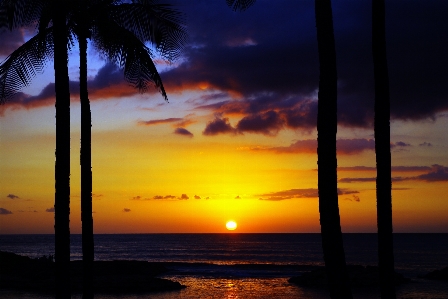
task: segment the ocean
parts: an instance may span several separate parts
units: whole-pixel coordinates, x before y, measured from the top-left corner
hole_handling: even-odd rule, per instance
[[[163,299],[215,299],[256,299],[329,298],[328,292],[300,287],[288,283],[287,278],[300,274],[313,266],[323,266],[323,259],[320,234],[246,234],[230,233],[228,234],[113,234],[95,235],[95,260],[138,260],[156,262],[168,262],[170,271],[161,277],[177,281],[188,287],[183,290],[144,295],[95,295],[96,299],[123,299],[140,298]],[[429,299],[448,298],[448,282],[432,281],[425,280],[418,277],[431,271],[448,266],[448,234],[394,234],[394,250],[396,271],[412,279],[413,282],[397,287],[397,296],[404,299],[419,298]],[[44,255],[54,254],[54,235],[0,235],[0,249],[35,258]],[[347,264],[377,265],[377,234],[343,234]],[[0,290],[0,298],[42,299],[51,297],[33,294]],[[82,260],[80,235],[71,235],[71,260]],[[377,289],[354,289],[354,298],[379,298]],[[82,298],[76,295],[72,298]]]

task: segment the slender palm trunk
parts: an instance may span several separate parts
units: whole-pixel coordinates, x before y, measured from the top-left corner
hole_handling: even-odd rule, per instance
[[[93,288],[92,284],[93,276],[94,246],[92,208],[92,182],[91,159],[91,115],[90,104],[88,96],[87,81],[87,38],[81,33],[79,37],[80,59],[80,90],[81,112],[81,152],[80,156],[81,172],[81,210],[82,232],[83,269],[83,299],[93,298]]]
[[[315,0],[315,10],[320,71],[318,101],[318,121],[317,125],[318,135],[318,176],[319,206],[322,242],[326,270],[331,298],[353,298],[348,282],[348,278],[343,245],[338,204],[337,179],[336,139],[337,127],[337,81],[336,58],[331,2],[330,0]]]
[[[54,59],[55,81],[56,105],[56,146],[55,185],[55,268],[56,298],[70,298],[70,229],[69,225],[70,205],[70,100],[68,71],[67,36],[66,23],[64,11],[64,3],[61,1],[54,1],[55,9],[55,13],[53,17],[54,33]]]
[[[390,129],[390,108],[389,85],[386,50],[385,23],[385,0],[372,0],[372,48],[374,67],[375,95],[375,117],[374,126],[377,175],[376,185],[377,193],[378,252],[381,298],[385,298],[392,299],[396,298],[394,283],[394,270],[392,212],[391,177]]]

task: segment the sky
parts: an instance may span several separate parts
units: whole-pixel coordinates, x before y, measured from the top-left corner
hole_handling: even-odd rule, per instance
[[[119,68],[104,59],[91,42],[88,51],[89,97],[91,101],[92,125],[93,215],[95,233],[226,233],[225,222],[235,220],[239,233],[311,233],[320,232],[318,207],[316,139],[318,72],[318,56],[313,1],[279,0],[259,0],[245,12],[233,12],[223,0],[165,0],[184,13],[188,40],[178,59],[168,62],[155,54],[154,58],[169,99],[167,103],[155,88],[143,94],[129,86]],[[448,36],[447,1],[386,1],[387,48],[391,95],[392,204],[394,232],[448,232],[448,139],[445,132],[448,127]],[[371,1],[332,0],[333,9],[338,73],[338,186],[342,232],[376,232],[375,157],[373,131],[373,71],[371,47]],[[50,60],[42,74],[36,74],[32,83],[0,108],[0,233],[54,233],[54,186],[55,138],[54,71]],[[71,97],[71,233],[81,233],[79,144],[80,136],[79,74],[78,53],[76,45],[70,51],[69,66]],[[35,33],[34,27],[0,33],[0,61]]]

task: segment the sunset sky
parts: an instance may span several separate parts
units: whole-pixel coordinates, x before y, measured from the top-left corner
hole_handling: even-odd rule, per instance
[[[89,93],[93,118],[92,137],[93,202],[94,233],[187,233],[226,232],[225,223],[232,218],[239,225],[235,232],[319,232],[316,143],[318,60],[313,1],[279,0],[259,0],[245,12],[233,12],[223,0],[165,0],[185,13],[185,23],[189,37],[181,56],[170,64],[156,56],[156,62],[169,98],[168,104],[155,89],[142,95],[125,83],[122,71],[105,61],[89,43]],[[448,1],[386,1],[387,19],[387,45],[391,92],[391,146],[393,170],[393,220],[395,232],[448,232],[448,34]],[[373,134],[373,71],[371,51],[371,1],[332,0],[338,66],[338,155],[339,205],[343,232],[376,232],[375,156]],[[43,74],[36,74],[33,83],[0,109],[0,233],[53,233],[55,138],[54,77],[53,66],[50,60]],[[71,51],[69,65],[71,86],[71,233],[80,233],[80,169],[79,165],[80,113],[78,79],[78,51],[76,45]],[[34,34],[33,27],[0,34],[0,61],[4,60],[11,52]]]

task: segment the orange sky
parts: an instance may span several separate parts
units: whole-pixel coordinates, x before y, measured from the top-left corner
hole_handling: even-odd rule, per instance
[[[191,233],[226,232],[225,223],[231,218],[239,224],[235,232],[319,232],[315,115],[311,113],[316,101],[317,81],[302,83],[302,74],[290,74],[292,63],[306,67],[305,60],[293,61],[282,59],[288,48],[301,49],[308,43],[294,44],[289,37],[275,44],[275,51],[271,51],[269,39],[279,40],[283,37],[270,31],[282,30],[282,21],[277,27],[260,27],[267,10],[274,14],[288,13],[287,8],[278,11],[261,1],[242,15],[224,9],[222,22],[235,22],[241,30],[237,32],[238,37],[228,38],[233,29],[213,23],[214,29],[226,41],[212,48],[213,30],[201,25],[199,18],[191,18],[191,39],[184,56],[170,65],[159,65],[170,103],[154,92],[139,94],[126,85],[122,78],[123,74],[105,63],[91,47],[89,51],[89,92],[92,103],[92,148],[94,233]],[[25,88],[19,99],[0,107],[0,234],[19,233],[53,233],[55,120],[54,99],[51,93],[52,67],[50,63],[43,74],[37,76],[32,86]],[[435,107],[429,116],[413,114],[403,108],[395,111],[391,122],[393,177],[393,219],[395,232],[448,232],[448,157],[446,131],[448,120],[445,108]],[[343,232],[376,232],[375,157],[373,146],[372,111],[362,112],[348,102],[358,105],[365,98],[345,90],[353,78],[345,77],[343,59],[340,74],[341,124],[338,129],[339,203]],[[80,120],[77,87],[76,46],[71,56],[70,75],[72,81],[71,133],[71,233],[80,233],[79,127]],[[313,18],[308,17],[309,34],[294,27],[293,33],[315,45]],[[260,72],[275,73],[278,79],[270,85],[250,78]],[[336,40],[343,40],[339,31],[348,30],[342,23],[341,12],[336,8]],[[260,51],[260,58],[248,67],[245,54],[239,51]],[[198,7],[200,13],[207,10],[206,21],[224,7]],[[266,66],[261,52],[276,61]],[[212,56],[227,50],[234,57]],[[26,40],[28,31],[22,30],[19,37]],[[253,13],[246,29],[244,19]],[[1,61],[8,54],[0,49]],[[234,63],[234,73],[225,67]],[[360,114],[366,117],[361,121],[356,117]]]

